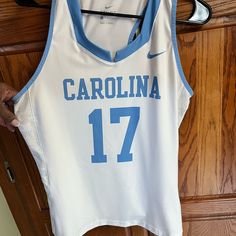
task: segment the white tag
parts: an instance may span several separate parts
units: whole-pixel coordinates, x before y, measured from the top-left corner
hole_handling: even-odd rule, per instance
[[[114,20],[116,17],[110,16],[101,15],[100,18],[100,24],[113,24],[115,23]],[[114,9],[113,5],[109,4],[107,5],[105,5],[104,8],[101,9],[102,12],[106,12],[115,13],[118,11]]]

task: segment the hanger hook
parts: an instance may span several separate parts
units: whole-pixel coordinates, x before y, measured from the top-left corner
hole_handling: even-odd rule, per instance
[[[205,24],[211,19],[212,15],[212,9],[210,5],[204,1],[202,0],[194,0],[194,6],[192,16],[187,20],[177,20],[177,23],[184,23],[197,25],[201,25]]]
[[[42,4],[38,4],[36,1],[32,0],[15,0],[15,1],[18,5],[32,7],[42,8],[46,8],[50,9],[51,8],[50,5]]]

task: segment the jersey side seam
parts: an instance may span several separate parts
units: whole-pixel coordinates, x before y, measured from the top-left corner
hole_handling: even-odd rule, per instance
[[[37,137],[38,143],[39,145],[44,159],[42,160],[44,165],[44,168],[46,176],[46,180],[43,182],[45,190],[46,190],[47,198],[50,207],[51,209],[51,204],[50,186],[49,175],[48,166],[45,160],[46,157],[42,143],[40,140],[40,136],[39,134],[38,127],[32,103],[30,93],[28,93],[29,102],[30,106],[31,114],[32,112],[33,121],[35,128],[36,134],[37,132]],[[52,218],[51,220],[52,230],[55,231],[55,224]],[[42,176],[41,177],[42,179]]]
[[[31,77],[28,81],[23,87],[16,95],[11,98],[14,103],[18,103],[23,94],[25,94],[29,89],[33,83],[38,77],[38,76],[42,70],[43,67],[48,56],[51,44],[53,33],[55,13],[56,5],[56,0],[52,0],[52,2],[50,14],[49,26],[47,38],[45,47],[43,53],[43,54],[37,67],[35,71]]]
[[[184,87],[185,89],[184,85],[181,84],[181,88],[179,89],[177,93],[178,93],[177,97],[179,98],[182,93],[184,92]]]
[[[45,152],[44,151],[43,146],[40,140],[40,136],[38,131],[38,127],[35,116],[34,111],[32,105],[31,96],[30,98],[30,93],[28,93],[30,108],[32,114],[33,120],[34,125],[37,136],[37,138],[38,144],[41,150],[43,157],[44,158],[46,158]],[[47,183],[47,188],[46,190],[49,195],[49,178],[47,165],[45,159],[43,159],[44,168],[46,171],[47,182],[46,185]]]
[[[187,90],[190,95],[190,97],[194,95],[194,92],[187,80],[182,67],[180,58],[178,48],[177,38],[176,29],[176,16],[177,4],[177,0],[173,0],[172,2],[171,17],[171,37],[174,53],[177,66],[178,71],[182,82],[184,86]]]

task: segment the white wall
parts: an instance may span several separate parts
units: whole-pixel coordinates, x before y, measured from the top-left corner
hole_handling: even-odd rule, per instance
[[[11,213],[7,203],[4,195],[0,186],[0,235],[3,236],[20,236],[20,234],[13,217]]]

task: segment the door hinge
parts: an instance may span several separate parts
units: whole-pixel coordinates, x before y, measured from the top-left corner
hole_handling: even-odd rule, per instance
[[[9,161],[4,161],[4,165],[9,179],[12,183],[15,183],[15,178],[12,170],[8,162]]]

